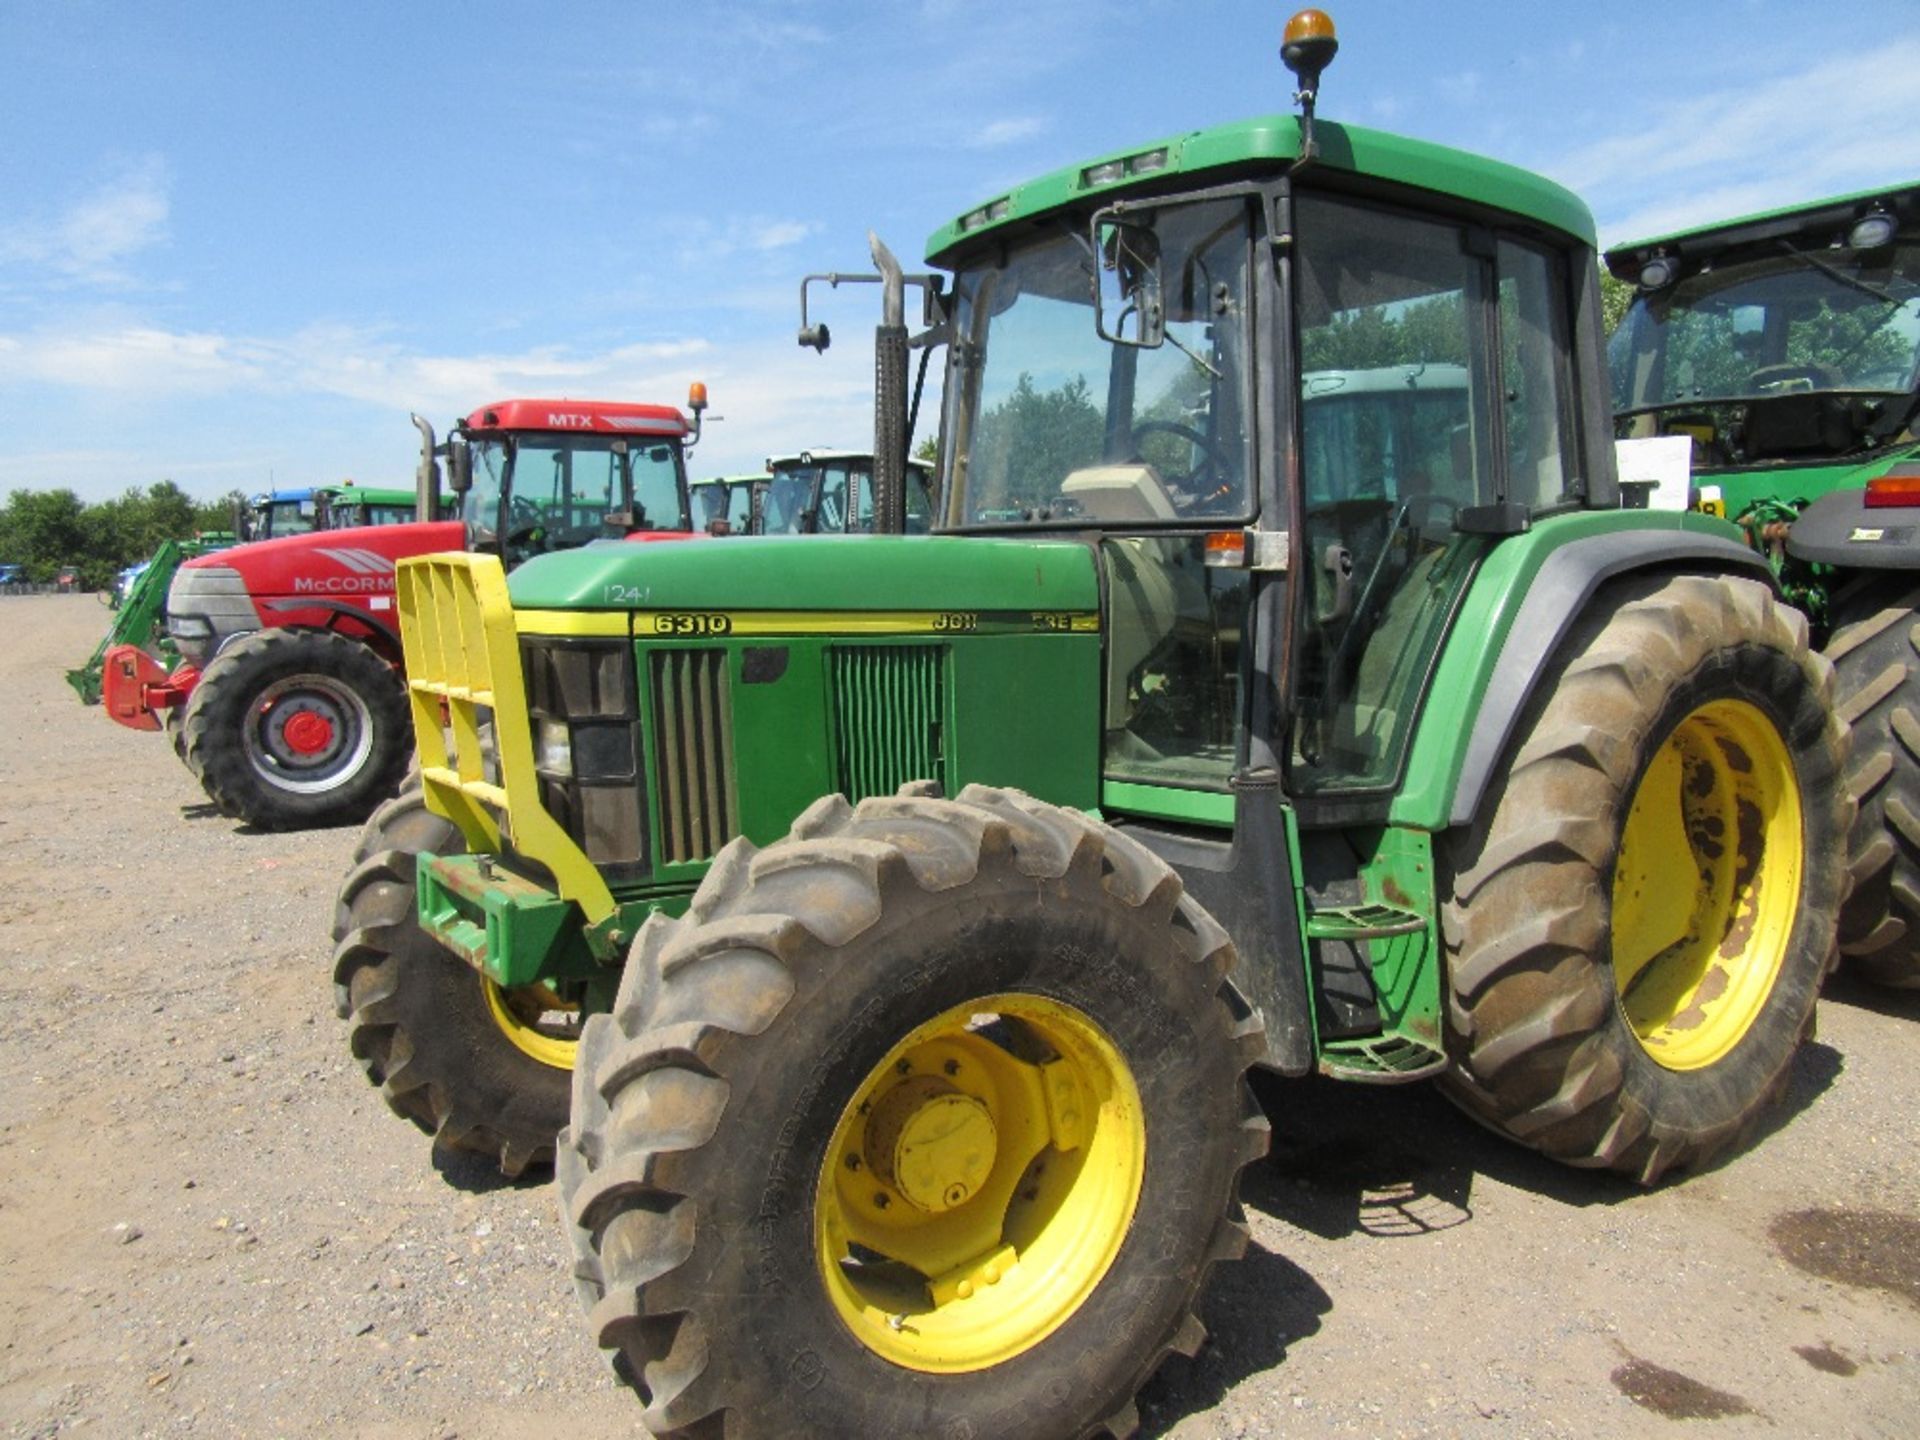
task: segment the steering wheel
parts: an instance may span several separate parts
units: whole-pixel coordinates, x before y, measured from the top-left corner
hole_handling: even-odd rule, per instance
[[[1154,433],[1170,434],[1188,443],[1203,456],[1199,465],[1182,475],[1162,477],[1170,490],[1178,488],[1187,498],[1183,501],[1176,499],[1176,507],[1185,512],[1195,509],[1205,501],[1214,499],[1230,491],[1230,483],[1218,483],[1203,493],[1203,478],[1223,476],[1229,470],[1225,458],[1211,441],[1196,428],[1174,421],[1151,419],[1139,422],[1132,428],[1130,442],[1132,453],[1140,454],[1142,437]]]
[[[1460,507],[1456,501],[1446,496],[1429,492],[1408,496],[1397,509],[1379,553],[1359,591],[1329,664],[1322,708],[1324,716],[1331,717],[1340,687],[1339,681],[1362,636],[1372,632],[1372,609],[1389,571],[1389,561],[1398,551],[1402,558],[1392,569],[1402,575],[1412,564],[1415,538],[1430,525],[1434,508],[1443,508],[1450,523]],[[1427,512],[1416,526],[1413,522],[1416,509]],[[1404,547],[1401,543],[1402,530],[1408,531]]]
[[[506,527],[502,543],[508,546],[524,545],[534,541],[546,524],[546,515],[530,502],[518,497],[512,497],[509,501]]]
[[[1811,389],[1833,388],[1838,378],[1828,367],[1809,363],[1781,363],[1764,366],[1751,372],[1748,383],[1750,389],[1774,394],[1794,393],[1784,388],[1794,381],[1805,380]]]

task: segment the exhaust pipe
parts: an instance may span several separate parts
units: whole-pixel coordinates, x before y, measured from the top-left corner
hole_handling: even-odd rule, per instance
[[[430,423],[415,412],[408,417],[421,436],[420,458],[416,472],[416,519],[423,521],[438,520],[440,511],[440,471],[435,452],[437,447],[435,433]]]
[[[881,279],[883,295],[882,320],[875,333],[875,394],[873,472],[875,533],[904,533],[908,402],[908,336],[904,316],[904,274],[897,260],[876,234],[869,232],[870,249]]]

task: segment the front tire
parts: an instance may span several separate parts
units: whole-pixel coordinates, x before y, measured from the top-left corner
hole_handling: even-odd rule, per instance
[[[1575,1165],[1615,1168],[1649,1184],[1671,1167],[1697,1168],[1742,1138],[1783,1085],[1796,1047],[1812,1030],[1816,993],[1834,954],[1835,916],[1845,891],[1844,846],[1852,809],[1844,784],[1845,724],[1831,711],[1831,668],[1807,647],[1805,620],[1756,582],[1728,577],[1685,576],[1627,582],[1606,591],[1568,637],[1559,663],[1531,703],[1510,768],[1469,829],[1446,839],[1443,920],[1449,975],[1448,1028],[1454,1067],[1442,1087],[1473,1116],[1523,1143]]]
[[[438,1148],[486,1155],[510,1178],[552,1160],[555,1137],[567,1120],[569,1083],[577,1045],[577,1016],[541,987],[504,990],[424,932],[417,923],[417,856],[466,853],[465,841],[454,823],[427,810],[420,790],[412,789],[384,805],[368,821],[335,905],[335,1011],[350,1024],[350,1048],[393,1111],[433,1137]]]
[[[1838,708],[1853,728],[1853,747],[1848,782],[1860,806],[1850,839],[1854,887],[1840,915],[1840,947],[1851,971],[1872,983],[1898,988],[1920,988],[1920,589],[1881,583],[1838,599],[1834,631],[1825,652],[1834,665]]]
[[[1265,1151],[1266,1127],[1243,1076],[1261,1051],[1260,1026],[1226,978],[1233,948],[1164,863],[1101,824],[1015,793],[972,786],[953,802],[911,792],[850,807],[836,796],[803,814],[786,841],[759,852],[738,840],[721,853],[684,919],[653,918],[637,938],[614,1012],[588,1021],[558,1163],[562,1209],[576,1252],[576,1285],[596,1336],[639,1395],[658,1435],[731,1436],[1069,1436],[1134,1428],[1133,1395],[1170,1349],[1192,1354],[1204,1335],[1192,1307],[1210,1265],[1245,1248],[1237,1185],[1240,1168]]]
[[[412,737],[404,685],[397,672],[365,644],[330,632],[271,628],[240,636],[208,664],[193,692],[183,724],[184,758],[222,814],[265,828],[282,829],[360,820],[395,790],[410,753]]]

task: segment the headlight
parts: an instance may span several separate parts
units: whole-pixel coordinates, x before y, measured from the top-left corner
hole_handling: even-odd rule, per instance
[[[559,779],[571,778],[572,772],[571,737],[569,727],[563,719],[543,718],[539,720],[535,740],[536,769],[544,776]]]
[[[639,763],[638,693],[630,643],[528,636],[521,642],[541,805],[569,833],[611,882],[640,877],[647,867],[646,801]]]

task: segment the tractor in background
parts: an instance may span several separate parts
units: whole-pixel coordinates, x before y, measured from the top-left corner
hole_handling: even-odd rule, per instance
[[[175,571],[186,560],[232,547],[236,543],[327,529],[406,522],[414,519],[415,492],[395,488],[356,486],[350,481],[341,484],[267,491],[235,504],[233,530],[203,532],[188,540],[165,541],[151,558],[120,572],[108,601],[116,613],[106,634],[85,665],[65,674],[84,705],[101,704],[104,677],[111,653],[125,646],[144,653],[153,664],[169,675],[179,663],[179,654],[164,634],[165,600]],[[115,663],[121,666],[135,664],[132,655],[122,654]],[[177,719],[167,728],[178,737]]]
[[[689,483],[695,527],[709,533],[750,534],[754,509],[755,488],[770,477],[761,474],[706,478]]]
[[[462,517],[277,536],[186,562],[174,577],[166,602],[167,639],[182,661],[171,671],[147,652],[128,648],[109,657],[106,691],[109,714],[136,729],[178,728],[178,749],[223,814],[271,829],[360,819],[395,788],[412,752],[394,604],[394,565],[406,557],[465,547],[484,550],[508,564],[604,538],[680,538],[690,527],[683,456],[698,435],[704,392],[695,386],[692,421],[674,407],[616,402],[516,399],[476,409],[440,444],[426,421],[414,417],[423,442],[413,507],[418,514],[439,514],[441,465]]]
[[[768,477],[755,482],[754,516],[750,531],[756,534],[864,534],[875,528],[872,452],[817,448],[767,460]],[[907,533],[927,533],[935,506],[931,462],[914,458],[908,462],[908,481],[905,491]]]
[[[1614,276],[1637,287],[1630,308],[1611,340],[1610,363],[1618,436],[1673,447],[1685,483],[1674,486],[1676,500],[1732,516],[1771,566],[1786,598],[1806,615],[1817,645],[1836,668],[1836,704],[1854,727],[1850,785],[1861,801],[1848,846],[1854,885],[1841,914],[1840,945],[1856,973],[1887,986],[1920,988],[1920,184],[1909,183],[1780,210],[1613,248],[1605,258]]]

